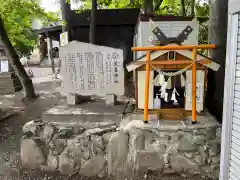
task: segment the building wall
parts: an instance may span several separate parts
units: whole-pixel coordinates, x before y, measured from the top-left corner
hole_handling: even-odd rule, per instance
[[[228,25],[226,62],[225,69],[224,97],[223,112],[223,124],[222,128],[221,149],[220,179],[221,180],[226,180],[233,179],[238,180],[239,179],[240,172],[239,168],[240,164],[240,139],[239,141],[240,133],[240,72],[240,45],[239,41],[240,33],[240,1],[230,1],[229,4]]]

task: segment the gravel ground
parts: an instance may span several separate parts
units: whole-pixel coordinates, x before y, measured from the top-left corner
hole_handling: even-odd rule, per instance
[[[101,180],[98,178],[89,178],[81,177],[77,175],[69,177],[63,176],[58,175],[60,174],[46,174],[39,171],[33,171],[29,172],[22,169],[19,161],[20,145],[20,139],[22,135],[22,126],[27,122],[31,120],[41,118],[42,113],[47,109],[52,107],[57,104],[61,101],[65,101],[63,97],[57,92],[55,90],[59,85],[59,83],[44,83],[35,85],[37,92],[41,95],[38,99],[32,102],[22,102],[21,99],[23,97],[23,93],[19,92],[14,95],[16,96],[0,96],[0,101],[3,101],[2,105],[14,106],[20,107],[18,113],[8,119],[4,121],[0,122],[0,180]],[[144,176],[133,178],[124,178],[124,180],[138,179],[159,180],[185,180],[187,179],[182,177],[176,176],[164,176],[164,177],[152,174],[153,175]],[[199,177],[195,177],[191,180],[200,179]]]

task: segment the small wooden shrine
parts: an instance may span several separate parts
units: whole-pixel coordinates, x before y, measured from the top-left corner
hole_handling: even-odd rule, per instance
[[[219,69],[220,65],[216,63],[210,58],[205,56],[198,52],[199,49],[210,49],[215,48],[215,45],[198,45],[198,32],[199,22],[195,19],[185,19],[182,17],[174,18],[170,21],[160,21],[164,17],[159,17],[160,19],[149,17],[148,16],[147,21],[139,22],[138,33],[134,36],[146,38],[138,41],[132,49],[137,55],[135,60],[126,66],[128,72],[134,71],[136,90],[136,103],[139,110],[144,109],[144,119],[146,123],[148,120],[148,111],[155,112],[159,115],[159,119],[168,119],[172,120],[176,119],[183,120],[185,116],[190,116],[192,112],[192,118],[193,122],[196,122],[196,112],[200,113],[204,111],[204,99],[207,86],[207,78],[208,68],[216,71]],[[144,37],[139,33],[141,29],[145,31]],[[149,35],[149,42],[145,41]],[[147,24],[150,28],[147,28]]]
[[[193,121],[196,121],[196,112],[201,113],[204,109],[204,98],[206,89],[208,68],[217,71],[221,67],[210,58],[197,53],[197,49],[206,49],[215,48],[215,45],[185,45],[169,44],[171,45],[161,46],[137,47],[131,49],[134,51],[147,51],[146,55],[127,65],[127,71],[134,71],[136,86],[136,103],[138,109],[144,109],[144,119],[148,121],[148,111],[157,112],[161,119],[182,119],[186,116],[188,116],[192,113]],[[161,108],[154,108],[154,102],[158,95],[161,102]],[[192,91],[193,88],[196,91]]]

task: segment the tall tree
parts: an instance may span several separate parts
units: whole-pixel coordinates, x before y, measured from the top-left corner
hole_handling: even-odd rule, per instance
[[[21,82],[25,91],[25,96],[29,99],[37,98],[36,97],[36,95],[34,87],[30,78],[27,74],[24,68],[20,62],[19,56],[18,55],[12,45],[8,37],[8,35],[5,29],[4,24],[0,15],[0,39],[3,44],[4,45],[7,56],[9,59],[10,63]]]
[[[62,32],[66,32],[67,31],[67,27],[65,23],[66,21],[66,3],[65,5],[66,1],[64,0],[60,0],[61,11],[61,15],[62,27]]]
[[[195,15],[195,0],[192,0],[191,12],[191,16],[194,17]]]
[[[224,67],[225,63],[226,52],[227,30],[228,6],[228,0],[212,0],[210,4],[209,28],[209,39],[210,43],[213,43],[217,45],[217,48],[210,51],[210,54],[212,58]],[[225,71],[224,68],[220,68],[218,72],[209,71],[208,76],[208,78],[209,86],[211,82],[211,85],[208,89],[207,94],[207,104],[210,111],[212,113],[217,117],[220,121],[222,117],[223,97],[224,82],[222,81],[217,83],[216,79],[217,80],[223,79]]]
[[[91,15],[90,20],[89,35],[89,42],[93,44],[96,44],[96,21],[97,15],[96,17],[97,9],[97,0],[92,0],[92,4]]]
[[[181,0],[181,14],[182,16],[186,16],[185,4],[185,0]]]
[[[144,0],[143,6],[144,14],[149,15],[153,15],[153,0]]]

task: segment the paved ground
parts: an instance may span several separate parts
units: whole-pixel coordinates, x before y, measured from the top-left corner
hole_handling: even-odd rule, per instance
[[[34,81],[37,92],[41,95],[39,98],[32,102],[22,102],[21,99],[23,96],[23,92],[18,92],[14,94],[5,96],[0,96],[0,108],[5,107],[14,107],[19,109],[19,112],[15,115],[4,121],[0,122],[0,180],[89,180],[92,178],[86,178],[77,176],[67,177],[60,176],[57,174],[44,174],[38,171],[31,172],[22,170],[19,162],[20,144],[20,139],[22,135],[22,126],[27,122],[31,120],[41,118],[41,116],[44,111],[65,100],[56,89],[60,86],[59,82],[51,82],[51,76],[49,77],[48,73],[50,68],[37,68],[32,71],[35,75]],[[176,176],[168,176],[162,177],[153,175],[148,177],[139,177],[135,179],[161,180],[182,179],[187,179]],[[195,179],[200,179],[196,177]],[[131,178],[126,179],[130,180]],[[97,179],[93,178],[95,180]]]

